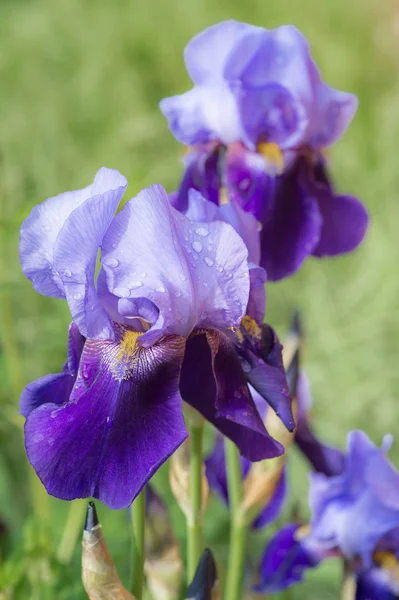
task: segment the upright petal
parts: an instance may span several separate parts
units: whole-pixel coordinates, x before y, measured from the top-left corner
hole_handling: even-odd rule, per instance
[[[103,193],[94,195],[73,211],[66,221],[57,238],[54,248],[54,268],[60,275],[73,320],[77,324],[82,335],[91,339],[112,339],[113,331],[111,322],[97,294],[94,281],[97,255],[105,234],[110,225],[116,210],[128,183],[118,172],[112,172],[104,179],[104,184],[112,187]],[[96,185],[93,192],[99,191]]]
[[[211,453],[207,458],[205,462],[206,472],[206,476],[210,487],[228,506],[228,490],[226,466],[223,436],[218,435],[213,449]],[[245,478],[249,470],[251,462],[241,456],[241,461],[242,477]]]
[[[216,133],[209,129],[204,111],[207,103],[207,99],[211,96],[206,89],[196,87],[189,91],[183,94],[162,99],[159,105],[161,111],[168,121],[170,130],[179,142],[189,145],[204,143],[217,138]]]
[[[221,222],[215,222],[206,224],[193,222],[171,207],[166,193],[161,186],[152,186],[130,201],[114,220],[104,240],[102,261],[107,275],[108,288],[113,294],[122,298],[148,298],[159,310],[159,318],[151,329],[140,338],[141,345],[150,344],[166,334],[178,334],[187,337],[195,326],[227,328],[239,323],[246,309],[249,290],[249,276],[247,262],[247,251],[243,242],[231,226]]]
[[[65,299],[65,293],[62,278],[62,273],[58,272],[54,265],[54,251],[58,236],[71,214],[86,201],[90,198],[103,194],[120,186],[126,186],[126,180],[116,171],[110,169],[102,168],[97,174],[92,184],[78,191],[66,192],[50,198],[33,208],[30,214],[22,225],[20,233],[20,259],[23,271],[27,278],[31,280],[34,288],[41,294]]]
[[[203,84],[210,80],[222,79],[225,65],[233,48],[243,36],[262,30],[257,27],[232,20],[227,20],[216,25],[209,27],[194,37],[186,46],[184,53],[186,68],[192,79],[197,84]]]
[[[295,539],[295,535],[299,527],[297,524],[289,524],[282,528],[272,539],[266,547],[260,565],[260,583],[254,588],[261,593],[274,593],[282,590],[298,582],[302,581],[305,571],[318,565],[317,558],[307,552],[300,542]]]
[[[78,378],[69,401],[61,406],[51,403],[44,404],[29,414],[25,427],[26,447],[29,460],[49,493],[65,500],[93,496],[115,509],[128,506],[160,466],[186,438],[187,434],[182,416],[181,399],[178,388],[180,368],[184,351],[184,339],[178,336],[171,336],[147,350],[137,345],[137,333],[121,328],[119,342],[87,341],[81,358]]]
[[[80,358],[85,340],[74,323],[71,323],[69,329],[67,362],[65,364],[62,373],[47,375],[35,381],[28,384],[22,392],[20,400],[20,413],[26,418],[31,411],[41,405],[49,402],[53,402],[59,405],[63,404],[68,401],[71,392],[77,376]]]
[[[262,254],[261,265],[266,269],[269,280],[279,280],[294,273],[316,246],[320,238],[322,223],[322,217],[316,200],[304,183],[302,171],[303,165],[299,160],[294,167],[278,179],[276,191],[275,207],[271,215],[263,223],[263,228],[261,232],[261,246]]]
[[[315,88],[314,107],[312,111],[308,130],[306,136],[306,140],[309,145],[317,149],[333,144],[342,136],[355,114],[358,106],[358,102],[357,97],[352,94],[340,91],[330,87],[324,83],[320,82]]]
[[[282,511],[287,494],[287,480],[286,467],[284,466],[280,479],[269,502],[266,505],[253,524],[253,529],[259,529],[267,526],[278,518]]]
[[[224,336],[214,332],[199,332],[188,340],[181,376],[180,388],[183,399],[197,410],[220,431],[237,445],[242,456],[252,461],[278,456],[283,453],[283,447],[269,436],[250,393],[234,347]]]

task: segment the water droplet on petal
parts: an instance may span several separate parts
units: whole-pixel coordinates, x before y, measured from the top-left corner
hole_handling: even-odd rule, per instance
[[[186,281],[187,277],[182,274],[180,276],[181,281],[184,281],[182,282]]]
[[[197,240],[196,239],[193,243],[192,241],[192,247],[194,250],[194,251],[198,253],[201,252],[203,247],[201,243]]]
[[[141,274],[140,272],[140,276],[143,278],[145,278],[147,276],[146,272],[142,272]]]
[[[90,379],[92,370],[91,369],[90,365],[86,363],[83,363],[81,369],[81,373],[84,380],[87,381]]]
[[[196,231],[197,234],[201,236],[206,237],[208,234],[209,236],[209,229],[205,226],[200,226]]]
[[[155,291],[160,292],[158,293],[163,293],[165,292],[165,288],[162,286],[158,286],[160,287],[157,287]]]
[[[181,295],[182,294],[178,291],[176,291],[175,295],[176,297],[180,297]]]
[[[73,298],[77,300],[78,300],[82,299],[82,295],[81,293],[78,293],[74,294]]]
[[[51,231],[51,227],[47,225],[43,226],[43,231],[45,232],[49,232]]]
[[[39,433],[36,434],[35,433],[32,439],[34,443],[37,443],[43,441],[44,437],[44,435]]]
[[[63,271],[63,275],[68,278],[72,276],[72,272],[68,269],[66,269]]]
[[[203,259],[206,264],[211,267],[212,266],[214,265],[214,262],[212,258],[208,257],[204,257],[204,259]]]
[[[122,287],[118,287],[113,289],[113,294],[123,298],[129,297],[130,293],[129,289]]]
[[[118,266],[119,265],[119,261],[113,257],[106,262],[104,264],[109,267],[113,268]]]
[[[135,280],[129,283],[129,285],[130,289],[134,290],[139,288],[143,286],[143,283],[139,280]]]

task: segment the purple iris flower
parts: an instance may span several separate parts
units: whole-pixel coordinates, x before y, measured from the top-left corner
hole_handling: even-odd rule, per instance
[[[187,207],[188,189],[195,188],[211,201],[219,203],[222,189],[261,222],[261,263],[271,280],[278,280],[295,272],[309,255],[318,257],[352,251],[361,242],[367,229],[368,217],[363,205],[354,197],[337,195],[330,180],[321,150],[339,140],[356,112],[357,100],[355,96],[332,88],[324,83],[310,54],[307,41],[294,26],[284,26],[269,30],[233,21],[226,21],[205,30],[191,40],[185,50],[185,64],[195,87],[189,92],[161,100],[160,108],[168,120],[171,131],[179,141],[191,147],[185,159],[185,171],[176,199],[176,207],[183,212]]]
[[[102,168],[88,187],[51,198],[34,208],[21,227],[20,255],[23,271],[39,293],[68,300],[73,322],[69,330],[68,359],[62,373],[43,377],[25,388],[21,400],[21,412],[26,417],[25,440],[28,457],[49,493],[63,499],[94,496],[113,508],[128,506],[159,467],[187,437],[182,410],[182,397],[236,443],[243,455],[252,460],[259,460],[271,454],[270,440],[251,396],[236,348],[240,323],[246,312],[249,296],[250,278],[245,244],[231,226],[223,222],[196,223],[174,209],[162,187],[157,185],[142,191],[114,216],[127,185],[126,179],[116,171]],[[266,354],[264,372],[276,380],[263,382],[264,397],[276,405],[290,405],[280,382],[285,373],[267,362]],[[280,346],[269,338],[267,351],[278,353]],[[100,250],[100,270],[96,277],[96,261]]]
[[[272,539],[265,551],[260,568],[261,582],[258,588],[264,592],[282,589],[301,579],[306,568],[315,566],[323,559],[329,556],[341,556],[351,565],[357,577],[359,600],[377,596],[367,596],[368,591],[383,586],[388,599],[398,582],[389,581],[389,575],[385,569],[386,557],[395,562],[399,551],[399,475],[385,455],[391,443],[390,436],[386,436],[382,448],[377,448],[362,431],[349,432],[345,461],[340,473],[330,475],[319,472],[310,474],[310,486],[309,501],[312,513],[309,530],[293,524],[287,526]],[[278,562],[278,581],[274,576],[276,561]]]

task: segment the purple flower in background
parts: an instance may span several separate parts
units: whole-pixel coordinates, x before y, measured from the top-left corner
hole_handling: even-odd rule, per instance
[[[232,227],[222,222],[196,223],[173,209],[162,186],[152,186],[128,202],[118,215],[114,215],[127,185],[125,178],[116,171],[102,168],[89,187],[50,198],[34,208],[21,228],[20,255],[23,271],[39,293],[67,300],[73,319],[70,329],[67,362],[62,373],[44,377],[26,387],[21,397],[21,412],[26,417],[25,438],[28,457],[49,493],[63,499],[94,496],[113,508],[128,506],[158,468],[187,437],[182,411],[182,397],[236,443],[243,455],[254,461],[270,455],[270,440],[250,394],[246,378],[236,351],[236,332],[247,309],[250,281],[246,247]],[[281,388],[281,369],[267,366],[269,377],[276,377],[276,383],[266,381],[264,395],[270,394],[272,403],[289,403]],[[101,268],[96,278],[96,260],[100,249]]]
[[[181,95],[162,100],[160,106],[175,137],[191,148],[185,159],[185,172],[174,204],[181,211],[187,210],[188,190],[194,187],[215,204],[227,199],[236,201],[261,222],[261,264],[267,271],[269,279],[278,280],[295,272],[309,255],[315,256],[334,255],[353,250],[362,240],[367,229],[368,217],[363,205],[354,197],[337,195],[329,179],[321,150],[340,139],[358,107],[355,96],[331,88],[321,81],[318,70],[310,55],[307,41],[294,26],[282,26],[270,31],[234,21],[226,21],[205,30],[190,41],[185,50],[185,63],[194,85],[193,89]]]
[[[387,599],[399,582],[390,580],[386,565],[396,564],[399,553],[399,474],[390,463],[385,454],[390,444],[389,435],[385,439],[381,449],[377,448],[362,431],[354,431],[349,434],[345,459],[341,472],[331,475],[319,473],[311,473],[309,500],[312,515],[309,529],[290,524],[283,531],[289,531],[290,535],[279,532],[265,550],[260,569],[261,581],[258,588],[264,592],[282,589],[301,579],[305,568],[314,566],[327,556],[341,556],[352,566],[358,581],[358,599],[383,596],[367,596],[368,591],[382,586],[386,591]],[[276,561],[280,563],[278,569],[279,576],[277,582],[274,576]]]

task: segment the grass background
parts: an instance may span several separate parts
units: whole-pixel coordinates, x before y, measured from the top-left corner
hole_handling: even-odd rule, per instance
[[[183,91],[189,86],[182,59],[182,48],[194,33],[222,19],[234,18],[269,27],[292,22],[307,35],[325,79],[332,85],[358,94],[361,108],[344,139],[331,150],[332,167],[339,189],[362,197],[371,214],[371,228],[365,244],[353,255],[327,261],[309,260],[300,273],[288,281],[268,286],[268,319],[283,335],[292,308],[301,307],[307,329],[306,369],[313,383],[315,427],[328,440],[343,446],[348,428],[363,428],[377,443],[387,430],[399,438],[398,412],[399,358],[398,196],[399,72],[398,51],[399,17],[391,0],[245,0],[147,0],[0,0],[0,433],[0,517],[7,534],[0,534],[0,598],[73,600],[85,597],[79,580],[79,549],[74,552],[72,563],[62,568],[55,559],[69,507],[64,502],[41,499],[41,516],[32,517],[31,476],[24,453],[17,399],[24,384],[49,372],[58,372],[64,360],[69,315],[64,302],[38,296],[21,274],[18,259],[18,228],[35,203],[59,192],[87,185],[101,165],[117,168],[129,178],[129,198],[146,185],[159,182],[172,191],[181,175],[178,159],[181,149],[171,136],[157,106],[162,97]],[[122,578],[128,573],[129,549],[126,514],[100,507],[101,518]],[[337,598],[339,568],[333,562],[308,575],[305,583],[286,593],[285,598]],[[208,513],[206,536],[223,562],[227,532],[226,516],[215,501]],[[291,495],[306,510],[306,467],[295,455],[290,463]],[[171,511],[177,531],[182,531],[182,517],[176,508]],[[399,465],[399,443],[392,450],[392,459]]]

